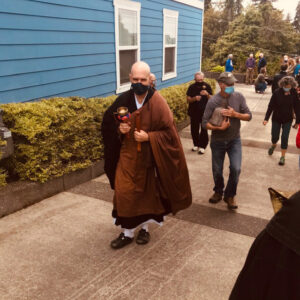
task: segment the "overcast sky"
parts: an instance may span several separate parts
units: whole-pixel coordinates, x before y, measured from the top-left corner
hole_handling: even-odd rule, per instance
[[[297,0],[277,0],[277,1],[273,3],[273,5],[274,7],[284,11],[284,12],[286,16],[289,12],[293,21],[294,18],[296,9],[298,2]],[[252,2],[249,0],[244,0],[244,2],[246,5]]]

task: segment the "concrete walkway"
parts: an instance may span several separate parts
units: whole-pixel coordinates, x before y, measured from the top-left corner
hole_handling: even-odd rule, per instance
[[[95,179],[0,220],[0,300],[26,299],[31,300],[119,299],[154,300],[182,299],[187,300],[223,300],[227,299],[255,236],[262,230],[273,214],[267,190],[270,186],[288,190],[300,189],[300,173],[298,169],[298,155],[295,147],[291,147],[286,159],[286,165],[282,167],[278,165],[280,153],[276,151],[271,158],[267,154],[270,137],[270,124],[264,127],[262,122],[270,97],[270,90],[264,95],[255,94],[252,87],[237,84],[237,89],[245,95],[249,106],[253,113],[253,119],[250,123],[244,122],[242,127],[243,149],[243,164],[237,199],[239,206],[238,212],[229,212],[223,202],[213,206],[207,202],[212,192],[211,155],[209,147],[204,155],[199,155],[190,151],[192,144],[189,133],[189,127],[180,132],[189,168],[193,193],[193,206],[175,216],[168,217],[163,227],[151,226],[151,242],[145,246],[140,246],[133,243],[123,249],[115,251],[109,248],[109,242],[119,234],[119,229],[112,225],[111,211],[112,207],[112,194],[105,175]],[[296,130],[292,130],[289,143],[294,146]],[[224,173],[228,174],[227,160]]]

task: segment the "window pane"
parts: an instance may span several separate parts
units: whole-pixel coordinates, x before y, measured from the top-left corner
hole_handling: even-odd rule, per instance
[[[165,68],[164,73],[168,73],[176,71],[175,70],[175,47],[171,47],[169,48],[165,48]]]
[[[128,83],[130,81],[129,78],[129,72],[130,74],[132,64],[136,62],[137,58],[137,50],[123,50],[119,52],[120,60],[120,84]]]
[[[124,9],[119,9],[119,45],[122,46],[136,46],[137,44],[137,12]]]
[[[165,25],[164,23],[165,29],[165,44],[168,45],[172,45],[176,44],[176,18],[170,17],[165,17]]]

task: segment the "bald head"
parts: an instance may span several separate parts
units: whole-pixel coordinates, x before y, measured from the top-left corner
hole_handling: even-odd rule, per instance
[[[136,72],[141,72],[139,71],[146,72],[144,73],[148,76],[150,76],[150,68],[148,64],[146,62],[142,61],[137,61],[139,62],[136,62],[132,65],[131,70],[131,74],[132,74]]]
[[[130,75],[129,73],[131,83],[137,83],[139,82],[143,84],[144,85],[150,85],[150,68],[148,64],[142,61],[138,61],[132,65]]]

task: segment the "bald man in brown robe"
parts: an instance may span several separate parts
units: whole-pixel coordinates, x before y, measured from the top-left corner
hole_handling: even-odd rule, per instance
[[[131,89],[119,96],[109,109],[104,114],[102,126],[102,132],[104,144],[105,171],[110,181],[111,186],[115,191],[113,201],[113,215],[116,226],[120,225],[123,230],[119,237],[111,242],[111,247],[115,249],[121,248],[132,242],[134,237],[134,231],[137,227],[142,226],[136,238],[136,244],[145,244],[149,242],[150,236],[147,225],[152,222],[162,224],[165,215],[171,213],[175,214],[180,210],[187,208],[191,203],[192,199],[188,171],[181,143],[174,123],[172,114],[166,101],[159,93],[150,87],[150,68],[145,62],[137,62],[132,67],[130,75]],[[127,107],[131,115],[128,122],[117,122],[115,116],[117,108],[122,106]],[[137,114],[140,119],[140,130],[137,130]],[[138,151],[138,143],[142,147]]]

